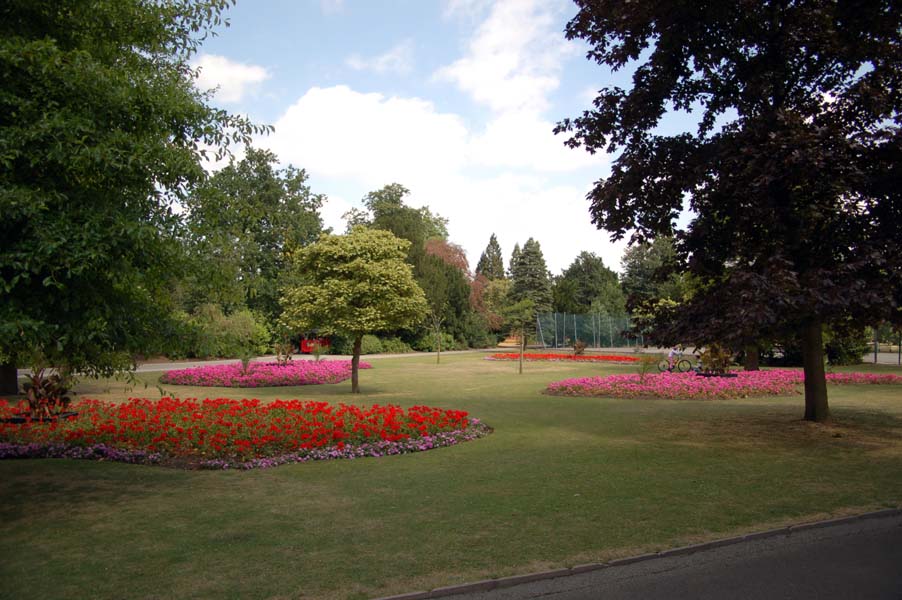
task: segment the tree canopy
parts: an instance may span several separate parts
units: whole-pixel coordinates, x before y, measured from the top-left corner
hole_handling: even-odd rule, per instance
[[[359,392],[358,369],[363,334],[390,331],[415,324],[426,316],[427,306],[424,294],[414,279],[411,267],[404,261],[410,243],[387,231],[358,227],[346,235],[323,234],[317,242],[297,251],[291,261],[300,283],[287,286],[282,295],[282,323],[291,330],[301,332],[315,329],[324,335],[342,334],[354,339],[352,392]]]
[[[766,1],[725,4],[653,2],[633,3],[577,0],[580,10],[567,26],[567,37],[589,43],[588,58],[612,69],[634,68],[630,90],[612,86],[599,91],[592,110],[558,124],[556,131],[571,133],[568,145],[619,152],[609,177],[599,181],[589,195],[593,222],[619,239],[631,231],[634,242],[673,233],[675,219],[687,203],[694,216],[685,230],[677,232],[678,250],[686,269],[698,278],[695,294],[664,319],[656,332],[659,342],[687,341],[702,344],[721,341],[738,345],[767,334],[791,333],[801,338],[805,369],[806,419],[823,420],[829,417],[823,366],[822,325],[841,320],[902,320],[902,255],[897,228],[902,212],[899,187],[900,113],[902,106],[902,12],[895,3],[883,1]],[[658,126],[668,110],[700,112],[697,130],[665,135]]]
[[[192,239],[192,250],[200,269],[189,283],[201,301],[222,299],[223,291],[236,288],[230,295],[242,305],[260,313],[271,323],[279,314],[279,279],[290,251],[314,242],[322,231],[322,222],[319,212],[325,197],[313,193],[308,185],[306,171],[289,166],[283,169],[276,168],[279,159],[271,152],[248,147],[244,159],[237,161],[233,160],[198,188],[187,201],[188,214],[187,220]],[[224,308],[231,308],[226,300]]]
[[[0,214],[0,363],[18,363],[34,359],[95,376],[131,366],[131,355],[158,343],[159,321],[166,316],[169,277],[177,269],[178,221],[171,210],[205,178],[200,147],[212,147],[220,156],[228,142],[245,142],[264,129],[208,105],[209,96],[196,90],[189,60],[211,28],[220,24],[227,0],[152,2],[131,0],[12,0],[0,6]]]
[[[583,250],[560,276],[555,278],[553,291],[555,311],[582,314],[590,312],[603,312],[610,315],[621,315],[625,313],[625,300],[616,273],[604,265],[602,258]]]

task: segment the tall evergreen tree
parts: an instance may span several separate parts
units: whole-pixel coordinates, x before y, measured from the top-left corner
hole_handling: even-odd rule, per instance
[[[492,232],[488,245],[481,255],[476,268],[476,274],[481,275],[490,280],[503,279],[505,276],[504,264],[500,246],[494,233]]]
[[[515,279],[519,266],[519,261],[521,253],[521,249],[519,243],[515,243],[515,245],[512,251],[511,257],[509,265],[508,274],[511,279]]]
[[[531,300],[537,313],[544,313],[550,311],[553,304],[553,300],[550,277],[539,242],[530,237],[521,250],[517,255],[515,267],[513,271],[513,283],[511,293],[511,301]]]

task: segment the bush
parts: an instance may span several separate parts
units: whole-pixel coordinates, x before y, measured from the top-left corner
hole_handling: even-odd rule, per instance
[[[271,334],[268,328],[259,316],[246,309],[225,315],[217,305],[208,304],[199,307],[192,316],[182,313],[176,314],[177,331],[173,332],[173,343],[167,355],[171,358],[234,358],[242,356],[263,354],[269,350]]]
[[[389,337],[381,340],[382,347],[382,351],[386,353],[400,354],[401,353],[410,353],[414,351],[411,346],[402,340],[396,337]]]
[[[413,348],[418,351],[425,352],[433,352],[437,351],[436,336],[433,332],[426,332],[414,341]],[[458,345],[451,335],[443,332],[441,335],[441,350],[446,351],[457,349]]]
[[[352,355],[354,340],[350,338],[342,336],[333,336],[329,353],[340,355]],[[376,336],[367,334],[362,337],[361,344],[361,354],[375,354],[383,352],[382,342]]]
[[[835,366],[861,364],[863,355],[871,348],[868,338],[863,329],[836,327],[826,333],[825,353],[830,364]]]

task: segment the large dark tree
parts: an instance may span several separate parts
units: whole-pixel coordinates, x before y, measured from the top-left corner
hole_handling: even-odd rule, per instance
[[[230,3],[225,0],[149,2],[142,0],[8,0],[0,4],[0,222],[0,359],[4,374],[15,373],[12,365],[32,360],[97,376],[131,366],[131,355],[158,342],[159,323],[166,313],[168,278],[175,269],[177,221],[171,208],[205,177],[198,148],[205,144],[220,149],[228,139],[247,141],[255,130],[248,122],[207,106],[208,97],[196,90],[189,60],[210,28],[221,23],[220,12]]]
[[[900,174],[900,109],[902,105],[902,7],[895,1],[845,1],[633,2],[577,0],[580,11],[567,27],[568,39],[582,38],[591,46],[587,57],[612,69],[635,68],[630,89],[602,88],[591,111],[559,123],[557,131],[571,132],[569,145],[619,152],[609,177],[598,182],[589,195],[594,223],[620,239],[632,230],[634,241],[673,233],[674,218],[688,205],[696,215],[685,230],[678,232],[678,251],[697,283],[695,294],[658,331],[659,341],[728,342],[737,346],[766,335],[794,333],[802,343],[805,374],[805,419],[821,421],[829,417],[823,362],[822,327],[832,322],[901,320],[902,272]],[[700,113],[697,130],[675,135],[659,134],[660,119],[671,109]]]

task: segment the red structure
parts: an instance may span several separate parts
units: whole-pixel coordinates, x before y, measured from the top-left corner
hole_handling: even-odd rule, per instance
[[[326,350],[331,346],[329,338],[301,338],[299,346],[301,354],[309,354],[313,352],[315,346],[319,346],[322,350]]]

